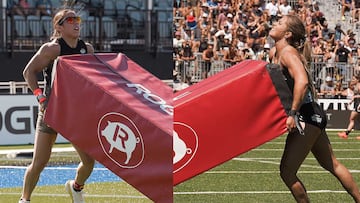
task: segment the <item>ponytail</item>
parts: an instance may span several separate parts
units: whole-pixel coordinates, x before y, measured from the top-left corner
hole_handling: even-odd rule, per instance
[[[310,42],[306,37],[305,40],[301,49],[298,49],[301,57],[302,62],[307,73],[308,80],[309,84],[308,85],[311,91],[311,93],[314,99],[317,99],[317,96],[316,89],[313,82],[310,70],[312,59],[312,50],[311,52],[312,47]]]

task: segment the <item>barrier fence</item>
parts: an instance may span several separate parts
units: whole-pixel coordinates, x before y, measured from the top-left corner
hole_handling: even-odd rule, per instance
[[[322,83],[324,83],[327,76],[331,76],[335,82],[341,82],[343,88],[348,88],[348,82],[351,81],[352,77],[360,73],[359,60],[354,56],[352,62],[348,63],[342,62],[327,62],[323,61],[323,56],[317,55],[313,57],[313,62],[311,63],[310,70],[316,88],[319,90]],[[195,60],[181,60],[174,58],[175,70],[178,73],[175,79],[176,80],[186,83],[195,83],[199,82],[204,79],[224,70],[232,66],[229,62],[224,61],[221,55],[218,60],[211,60],[209,64],[202,59],[201,53],[195,53]]]

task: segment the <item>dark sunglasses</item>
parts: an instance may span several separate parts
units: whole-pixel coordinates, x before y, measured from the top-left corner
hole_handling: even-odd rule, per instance
[[[74,17],[66,17],[61,19],[58,23],[58,25],[63,25],[64,22],[68,22],[66,23],[71,24],[77,23],[80,24],[81,22],[81,17],[77,16],[72,16]]]

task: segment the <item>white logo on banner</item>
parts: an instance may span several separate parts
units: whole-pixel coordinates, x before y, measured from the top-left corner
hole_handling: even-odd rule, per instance
[[[167,104],[166,101],[157,95],[153,94],[150,90],[144,87],[143,85],[139,84],[132,84],[128,83],[127,86],[131,88],[136,88],[136,93],[143,96],[143,98],[152,103],[159,106],[161,110],[170,115],[173,115],[173,107]]]
[[[184,141],[180,138],[179,137],[177,132],[175,131],[173,131],[173,140],[174,154],[175,154],[173,158],[173,164],[177,163],[178,162],[182,159],[183,159],[186,154],[190,154],[192,153],[192,149],[187,147]]]
[[[101,118],[98,125],[98,138],[104,152],[108,157],[118,165],[125,168],[134,168],[138,166],[143,160],[144,156],[144,146],[142,138],[140,132],[136,126],[129,118],[122,114],[116,113],[108,113]]]
[[[112,153],[114,147],[120,151],[126,153],[127,157],[125,164],[128,164],[132,154],[136,146],[136,144],[140,142],[140,138],[136,137],[135,136],[131,129],[129,128],[125,125],[121,123],[108,121],[108,124],[104,130],[102,130],[101,135],[105,137],[110,145],[109,153]]]
[[[179,122],[174,122],[173,141],[173,148],[174,154],[173,159],[174,169],[173,173],[176,173],[187,165],[188,165],[195,155],[197,151],[198,147],[198,137],[195,131],[189,125]]]

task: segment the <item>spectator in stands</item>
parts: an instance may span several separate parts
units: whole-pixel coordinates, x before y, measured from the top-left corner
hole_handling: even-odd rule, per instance
[[[211,28],[212,26],[213,28],[213,21],[211,17],[206,13],[203,13],[200,19],[199,18],[199,23],[200,29],[205,29],[210,30]]]
[[[297,202],[310,202],[304,185],[297,175],[298,170],[308,154],[312,152],[314,156],[321,166],[335,176],[341,183],[347,192],[351,195],[355,202],[360,202],[360,195],[359,190],[353,178],[348,169],[335,158],[330,142],[325,130],[326,124],[326,115],[321,108],[315,101],[316,95],[308,68],[311,58],[308,42],[306,40],[306,32],[303,22],[297,17],[292,15],[282,17],[278,22],[274,24],[269,34],[275,41],[275,46],[271,51],[271,59],[276,64],[280,64],[283,70],[286,74],[286,79],[293,96],[290,110],[285,123],[289,133],[286,140],[285,146],[280,165],[280,174],[282,179]],[[299,115],[302,122],[298,123]]]
[[[238,52],[238,49],[236,48],[236,44],[231,44],[228,50],[225,51],[224,56],[224,61],[228,63],[229,65],[227,66],[232,66],[241,61],[241,58]]]
[[[351,22],[355,23],[360,20],[360,0],[352,0],[352,19],[353,21]]]
[[[241,50],[245,48],[246,47],[248,47],[247,42],[247,38],[246,33],[245,33],[239,29],[238,29],[236,33],[237,37],[237,43],[236,45],[238,50]]]
[[[333,34],[335,34],[334,38],[335,36],[334,40],[335,38],[335,42],[342,40],[342,35],[346,35],[346,34],[341,28],[341,24],[339,23],[337,23],[335,27],[335,33]]]
[[[216,22],[217,22],[216,28],[219,30],[220,29],[224,26],[227,19],[227,17],[225,11],[221,6],[219,9],[219,13],[216,18]]]
[[[241,60],[244,60],[255,59],[255,57],[254,53],[250,47],[246,47],[242,49],[241,52]]]
[[[324,48],[326,47],[323,46],[323,42],[321,38],[315,38],[314,40],[313,38],[312,47],[312,54],[315,55],[323,55],[325,50]]]
[[[222,48],[225,43],[225,32],[223,29],[218,31],[214,34],[213,38],[214,44],[216,51],[220,51],[221,48],[221,46]]]
[[[353,29],[348,29],[344,38],[345,47],[349,48],[350,52],[352,50],[348,47],[350,47],[350,43],[355,44],[356,44],[355,36],[356,34],[351,30]]]
[[[350,52],[350,58],[351,60],[349,61],[350,65],[355,64],[357,59],[358,54],[357,51],[357,47],[355,37],[354,38],[355,34],[352,30],[349,30],[347,36],[345,38],[346,41],[344,42],[347,42],[345,46]]]
[[[325,49],[325,51],[323,57],[323,61],[325,62],[326,68],[326,75],[330,76],[332,78],[336,75],[334,74],[335,70],[335,60],[336,56],[334,52],[334,48],[331,43],[328,43]]]
[[[197,48],[198,46],[197,50],[200,54],[201,53],[205,50],[207,49],[208,45],[208,41],[209,41],[206,35],[202,35],[199,42]]]
[[[342,81],[336,81],[334,87],[334,93],[335,91],[333,99],[334,98],[336,98],[341,99],[342,97],[342,93],[344,90],[342,85]]]
[[[341,92],[341,96],[344,98],[349,99],[353,99],[355,87],[357,83],[357,82],[356,78],[354,81],[354,79],[348,82],[348,87],[344,90]]]
[[[202,66],[201,73],[202,71],[202,78],[204,79],[208,77],[208,73],[210,72],[212,63],[213,60],[217,60],[218,59],[218,55],[213,43],[208,43],[208,45],[207,49],[203,51],[202,56],[202,58],[203,62],[201,66]]]
[[[259,19],[255,19],[253,16],[249,16],[249,20],[247,24],[248,32],[248,38],[247,43],[249,47],[253,47],[256,43],[260,36],[260,26]]]
[[[186,16],[187,27],[191,29],[191,30],[195,30],[197,27],[197,22],[195,17],[193,13],[189,14]]]
[[[271,2],[267,3],[265,7],[265,9],[268,13],[270,17],[270,24],[271,26],[273,22],[276,21],[279,10],[278,6],[276,4],[276,0],[271,0]]]
[[[315,4],[314,7],[314,13],[315,23],[323,24],[325,20],[325,18],[323,12],[321,12],[319,7],[318,4]]]
[[[345,16],[345,12],[347,11],[351,11],[352,4],[352,0],[342,0],[341,5],[342,6],[341,9],[341,18],[344,22],[346,20]]]
[[[270,49],[270,45],[267,43],[266,43],[263,48],[262,51],[259,52],[258,55],[257,59],[265,61],[269,63],[270,63],[269,54]]]
[[[180,72],[181,80],[184,80],[187,74],[191,73],[191,69],[194,65],[195,56],[193,50],[193,44],[192,40],[185,40],[183,43],[182,48],[180,54]]]
[[[226,25],[229,30],[233,30],[234,29],[233,25],[234,23],[234,19],[232,14],[230,13],[228,13],[226,17],[227,17],[225,22],[224,23],[224,28]]]
[[[27,16],[30,14],[30,6],[27,0],[20,0],[17,2],[14,0],[7,0],[7,6],[10,11],[10,13],[8,14],[14,15],[18,15],[26,17]]]
[[[325,21],[321,24],[322,23],[318,24],[318,28],[317,26],[318,30],[319,38],[322,38],[327,41],[328,39],[329,41],[331,36],[330,34],[331,30],[328,27],[328,23],[329,22]]]
[[[22,194],[19,203],[23,203],[30,202],[31,195],[38,181],[41,172],[49,160],[51,153],[51,149],[57,136],[57,132],[44,123],[44,113],[47,105],[47,101],[51,90],[51,81],[52,63],[58,56],[62,55],[81,54],[94,52],[93,46],[79,39],[81,18],[77,16],[74,10],[64,9],[57,12],[53,20],[54,33],[50,42],[43,44],[37,52],[31,59],[23,71],[23,75],[29,87],[37,98],[39,102],[39,111],[35,134],[33,162],[28,167],[24,176],[24,181]],[[80,149],[74,145],[80,157],[81,161],[77,169],[75,179],[66,182],[66,188],[74,202],[83,202],[83,194],[82,190],[84,186],[85,182],[92,172],[95,161]],[[39,88],[37,76],[43,70],[46,83],[45,93]]]
[[[349,119],[349,123],[346,130],[343,132],[339,132],[338,135],[340,138],[347,139],[353,128],[355,124],[355,120],[358,116],[360,112],[360,79],[359,75],[357,75],[355,80],[353,80],[354,82],[353,96],[352,96],[351,100],[348,105],[348,106],[352,104],[353,102],[353,108],[350,115]],[[360,140],[360,136],[357,136],[356,139]]]
[[[37,0],[35,1],[36,15],[39,16],[52,16],[52,12],[53,12],[52,10],[53,8],[51,0]]]
[[[224,37],[224,43],[222,43],[220,49],[220,53],[222,56],[226,54],[225,53],[229,51],[229,49],[232,45],[231,44],[231,40],[230,36],[226,35]]]
[[[344,79],[343,78],[344,76],[348,74],[349,70],[350,71],[348,67],[349,67],[347,63],[352,60],[351,53],[346,47],[345,49],[344,42],[342,41],[340,41],[336,47],[335,49],[336,59],[335,57],[335,62],[338,62],[338,70],[337,74],[339,75],[337,79],[338,80]]]
[[[180,31],[176,31],[175,33],[175,37],[173,39],[173,47],[177,49],[181,50],[183,42],[184,42],[184,39],[181,38],[181,33]]]
[[[325,79],[325,81],[320,87],[320,91],[319,96],[322,96],[324,98],[334,98],[335,94],[335,89],[333,81],[333,78],[331,76],[327,76]]]
[[[195,35],[194,31],[187,27],[184,29],[183,28],[182,39],[185,40],[194,40],[195,36]]]
[[[191,84],[191,76],[187,75],[184,77],[183,77],[179,80],[177,76],[178,76],[178,72],[177,71],[173,71],[173,91],[174,93],[186,88],[190,86]]]
[[[328,72],[326,74],[332,75],[330,69],[334,68],[334,56],[334,48],[330,49],[326,52],[325,42],[332,43],[335,47],[335,30],[328,27],[328,23],[316,2],[308,0],[299,0],[297,5],[295,4],[293,9],[289,4],[289,1],[279,0],[277,5],[275,0],[267,4],[263,1],[258,0],[252,1],[209,0],[197,1],[193,0],[190,4],[186,3],[176,11],[181,10],[180,14],[175,13],[180,16],[185,16],[190,13],[194,13],[197,24],[196,30],[190,30],[186,24],[186,17],[182,27],[176,26],[173,28],[181,32],[181,39],[187,40],[190,39],[194,45],[193,52],[199,52],[204,51],[208,42],[214,42],[219,58],[226,53],[221,47],[227,48],[225,29],[231,34],[231,39],[228,41],[236,45],[238,52],[244,58],[259,59],[259,56],[264,52],[263,46],[267,43],[273,46],[273,41],[268,35],[271,18],[266,6],[269,5],[276,5],[277,10],[280,5],[284,7],[286,6],[291,8],[289,13],[297,13],[302,19],[306,20],[309,39],[311,36],[317,48],[317,54],[326,54],[328,62],[326,64]],[[337,32],[337,36],[342,40],[342,34],[346,35],[342,32]],[[224,27],[224,25],[231,23],[232,29]],[[176,24],[181,25],[180,20],[175,20]],[[321,61],[322,57],[316,57]],[[341,26],[338,26],[339,30],[341,30]],[[317,87],[319,88],[321,84],[319,83]],[[261,9],[265,9],[263,13]],[[214,39],[215,35],[218,38]],[[202,48],[199,47],[202,43]]]
[[[279,6],[279,13],[282,15],[280,16],[288,15],[292,9],[293,8],[289,5],[287,0],[280,0],[281,4]]]
[[[30,10],[30,5],[27,0],[19,0],[18,6],[17,7],[18,11],[17,11],[19,15],[27,16],[31,13]]]

